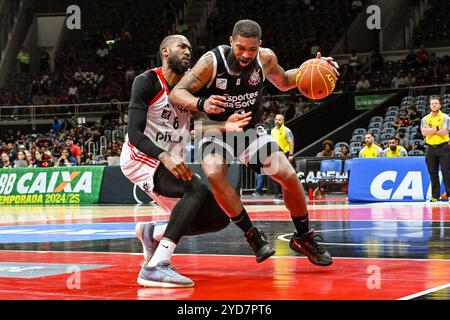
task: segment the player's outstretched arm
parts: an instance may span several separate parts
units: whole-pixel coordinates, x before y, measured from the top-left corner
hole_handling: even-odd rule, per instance
[[[214,95],[206,99],[204,98],[195,97],[193,94],[197,92],[207,85],[211,81],[213,74],[213,58],[209,52],[202,56],[192,69],[188,71],[178,84],[174,88],[171,92],[169,97],[172,104],[179,106],[192,111],[202,111],[213,114],[221,113],[225,110],[222,108],[225,104],[226,98],[222,96]]]
[[[260,48],[260,55],[261,61],[263,65],[264,73],[268,80],[277,87],[280,91],[287,91],[296,87],[296,76],[298,72],[298,69],[293,69],[286,71],[278,64],[278,60],[276,55],[271,49],[265,48]],[[328,62],[332,67],[337,76],[339,76],[337,69],[339,68],[338,64],[334,61],[332,57],[322,57],[319,51],[316,57],[318,59],[322,59]]]

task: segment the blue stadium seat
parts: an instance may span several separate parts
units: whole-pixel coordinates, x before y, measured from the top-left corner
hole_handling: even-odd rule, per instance
[[[379,116],[376,116],[372,117],[370,121],[371,123],[374,122],[383,122],[383,117]]]
[[[371,128],[367,131],[370,132],[375,135],[379,135],[381,133],[381,129],[379,128]]]
[[[358,156],[359,150],[360,152],[361,147],[352,146],[354,147],[350,147],[349,150],[354,156]]]
[[[397,118],[396,116],[386,116],[384,119],[385,122],[392,122],[398,119]]]
[[[344,173],[350,171],[351,167],[352,159],[346,159],[344,160],[344,164],[343,171]]]
[[[345,142],[339,142],[335,144],[335,147],[343,148],[341,147],[344,146],[344,145],[348,147],[346,148],[349,148],[349,144]]]
[[[381,128],[382,126],[382,122],[371,122],[369,125],[368,130],[369,128],[369,132],[372,128]]]
[[[353,135],[351,138],[351,142],[360,141],[360,142],[364,141],[364,135],[362,134],[355,134],[357,135]]]
[[[368,131],[364,128],[356,128],[353,132],[354,136],[356,134],[365,135],[367,132]]]
[[[396,131],[394,128],[384,128],[381,130],[381,134],[388,134],[395,135]]]
[[[387,117],[392,116],[396,118],[398,117],[398,113],[400,112],[393,110],[389,111],[388,110],[385,114],[385,120],[386,118]]]
[[[361,148],[362,144],[361,142],[351,142],[349,146],[351,148]]]
[[[411,139],[413,140],[409,140],[411,141],[409,142],[411,146],[413,146],[417,144],[421,145],[422,147],[424,144],[424,140],[420,139]]]
[[[408,153],[409,156],[417,156],[424,155],[424,152],[421,150],[410,150]]]
[[[399,107],[397,106],[390,106],[387,110],[387,112],[393,111],[397,111],[398,112],[399,111]]]
[[[327,159],[321,161],[320,171],[321,173],[334,172],[341,173],[342,171],[342,160],[338,159]]]

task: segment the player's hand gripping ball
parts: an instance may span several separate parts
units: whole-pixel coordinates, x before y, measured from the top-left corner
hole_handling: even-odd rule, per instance
[[[322,99],[330,95],[333,91],[336,85],[337,77],[335,66],[332,65],[333,61],[327,61],[328,58],[320,58],[320,53],[318,53],[317,58],[305,61],[300,67],[296,77],[296,86],[303,95],[311,99],[316,100]]]

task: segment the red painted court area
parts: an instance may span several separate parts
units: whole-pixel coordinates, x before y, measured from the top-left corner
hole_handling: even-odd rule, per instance
[[[241,256],[197,255],[176,255],[173,260],[175,266],[183,265],[178,270],[195,281],[196,287],[187,289],[174,289],[144,288],[137,285],[136,280],[139,269],[140,255],[91,253],[1,251],[0,256],[2,261],[12,262],[55,263],[74,265],[79,264],[103,264],[111,266],[93,270],[83,271],[79,274],[72,273],[29,279],[0,278],[0,299],[75,299],[92,300],[135,299],[166,300],[181,299],[210,300],[304,300],[319,299],[323,300],[336,299],[398,299],[450,283],[450,261],[402,259],[369,259],[335,258],[332,266],[324,268],[312,265],[305,258],[295,257],[280,257],[272,258],[261,264],[257,264],[253,257]]]
[[[334,263],[328,267],[318,267],[289,249],[287,242],[293,230],[289,214],[283,205],[256,202],[246,207],[252,219],[268,235],[276,250],[276,255],[261,264],[257,263],[239,229],[232,225],[216,234],[194,236],[179,243],[173,262],[178,272],[192,279],[196,287],[184,289],[143,288],[136,283],[142,257],[142,248],[138,239],[126,232],[120,237],[83,237],[72,240],[71,235],[114,232],[113,225],[123,224],[117,232],[132,231],[136,221],[167,220],[168,216],[159,208],[148,206],[97,206],[28,208],[24,207],[0,207],[0,300],[238,300],[385,300],[408,299],[449,299],[450,295],[450,224],[450,206],[446,203],[402,203],[358,204],[323,202],[309,204],[311,224],[324,238],[323,242],[333,255]],[[48,235],[59,239],[37,242],[39,234]],[[61,224],[58,235],[53,234],[55,224]]]

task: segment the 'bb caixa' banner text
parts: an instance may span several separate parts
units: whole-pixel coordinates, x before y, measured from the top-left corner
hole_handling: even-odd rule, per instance
[[[41,168],[22,168],[3,170],[0,171],[0,205],[15,204],[89,204],[98,203],[104,168],[103,166],[82,166],[78,167],[63,167]]]
[[[361,158],[353,159],[350,172],[349,185],[349,201],[355,201],[379,202],[382,201],[425,201],[431,197],[431,189],[430,180],[425,161],[424,156],[416,156],[412,157],[388,158]],[[442,174],[439,172],[441,183],[441,194],[445,191],[442,181]]]

